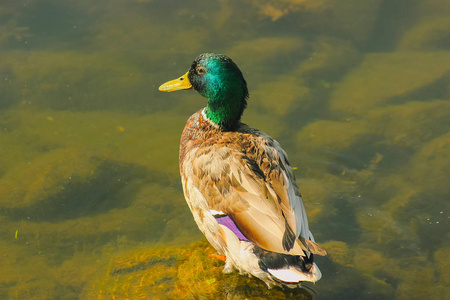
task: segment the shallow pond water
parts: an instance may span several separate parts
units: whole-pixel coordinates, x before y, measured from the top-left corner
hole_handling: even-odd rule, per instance
[[[102,0],[20,0],[0,2],[0,299],[226,299],[310,299],[312,293],[316,299],[450,299],[450,267],[448,171],[450,167],[450,8],[446,0],[403,1],[313,0],[256,1]],[[221,273],[222,263],[208,257],[212,251],[198,230],[185,203],[178,174],[179,136],[188,117],[206,104],[197,92],[160,93],[157,86],[186,72],[194,58],[202,52],[218,52],[230,56],[240,67],[249,85],[250,99],[242,120],[276,138],[288,154],[306,203],[311,231],[328,252],[328,256],[316,258],[324,277],[316,284],[303,290],[268,289],[256,279]]]

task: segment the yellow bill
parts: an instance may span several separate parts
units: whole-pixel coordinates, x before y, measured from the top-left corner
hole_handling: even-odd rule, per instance
[[[160,91],[169,92],[181,90],[184,90],[193,89],[193,88],[188,78],[188,72],[185,74],[177,79],[169,81],[161,85],[159,88]]]

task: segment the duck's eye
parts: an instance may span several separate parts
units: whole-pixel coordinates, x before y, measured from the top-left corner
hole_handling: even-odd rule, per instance
[[[197,66],[196,70],[197,74],[202,75],[206,73],[206,69],[204,67],[198,66]]]

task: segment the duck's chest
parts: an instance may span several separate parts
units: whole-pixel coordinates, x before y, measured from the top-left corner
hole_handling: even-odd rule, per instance
[[[196,149],[201,148],[208,147],[213,145],[222,138],[223,132],[209,120],[205,116],[202,112],[202,109],[191,116],[188,120],[181,135],[179,159],[180,167],[181,168],[185,160],[187,153]]]

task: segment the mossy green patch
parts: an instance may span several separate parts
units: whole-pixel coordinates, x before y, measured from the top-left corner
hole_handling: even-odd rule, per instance
[[[261,38],[248,41],[243,41],[227,52],[230,57],[236,57],[235,62],[241,65],[239,57],[246,58],[245,63],[243,60],[244,66],[247,64],[253,65],[256,67],[261,64],[283,56],[298,52],[303,50],[305,44],[302,40],[297,38],[277,37],[267,37],[265,38]]]
[[[342,150],[347,148],[357,141],[360,136],[367,135],[369,130],[364,122],[358,121],[340,121],[322,120],[310,124],[304,127],[297,136],[300,145],[307,145],[321,148],[338,149]]]
[[[126,64],[112,54],[89,53],[91,54],[74,51],[57,52],[51,51],[35,51],[31,52],[21,51],[13,51],[1,54],[2,68],[8,69],[13,80],[9,86],[14,92],[15,103],[45,109],[74,109],[79,110],[104,108],[109,107],[120,99],[124,99],[136,94],[140,87],[144,86],[142,71],[136,66]],[[121,86],[121,90],[110,88]]]
[[[427,18],[416,25],[404,34],[397,47],[401,51],[407,51],[450,50],[450,46],[449,42],[450,36],[450,21],[447,16],[439,18]]]
[[[336,263],[344,266],[351,267],[353,266],[352,258],[354,254],[353,252],[347,244],[341,241],[327,241],[329,242],[323,244],[323,247],[326,249],[327,253],[332,261]]]
[[[181,245],[201,237],[180,194],[147,182],[145,186],[128,183],[140,191],[132,197],[133,193],[127,192],[126,207],[113,206],[113,203],[100,203],[101,198],[91,198],[92,204],[80,203],[87,210],[84,215],[73,218],[70,211],[59,211],[65,218],[56,218],[50,222],[42,220],[35,221],[32,210],[28,211],[23,220],[11,221],[9,218],[1,230],[2,240],[0,261],[3,271],[0,277],[0,286],[10,299],[19,299],[33,297],[44,299],[72,294],[72,298],[78,297],[84,286],[88,286],[94,274],[108,262],[111,255],[135,247],[147,248],[162,240],[163,236],[169,234],[170,241],[165,240],[163,245],[172,244]],[[177,228],[176,233],[169,229],[172,220],[184,223]],[[18,238],[14,239],[14,231],[19,228]],[[115,196],[104,194],[107,199],[112,200]],[[26,215],[32,215],[31,219],[27,219]],[[52,210],[51,205],[46,208]],[[15,212],[10,214],[11,219]]]
[[[336,197],[336,191],[339,187],[341,192],[348,192],[354,189],[355,182],[350,181],[342,176],[336,176],[328,175],[321,178],[302,178],[298,180],[298,184],[301,189],[304,203],[308,213],[308,221],[313,224],[319,222],[324,219],[326,219],[336,213],[336,212],[327,208],[331,206]],[[315,177],[316,172],[308,171],[308,177]]]
[[[281,76],[275,80],[266,84],[259,86],[252,94],[252,99],[258,106],[262,106],[266,111],[273,115],[283,116],[292,111],[292,106],[304,103],[310,94],[309,88],[300,80],[294,76]]]
[[[284,299],[288,298],[303,299],[312,299],[311,294],[304,289],[286,289],[274,288],[270,290],[263,283],[257,279],[241,276],[236,273],[230,274],[222,274],[223,262],[207,255],[214,253],[214,249],[205,241],[182,247],[169,247],[142,249],[138,249],[122,253],[112,258],[107,271],[101,270],[98,276],[84,292],[84,296],[93,299],[128,299],[132,298],[173,299],[221,299],[229,297],[236,299]]]
[[[358,40],[366,40],[376,21],[376,13],[380,6],[382,1],[361,2],[352,0],[348,0],[343,3],[325,0],[320,1],[310,0],[293,0],[275,1],[271,0],[263,1],[255,1],[250,2],[259,14],[269,18],[275,22],[284,18],[292,18],[293,22],[292,26],[295,25],[306,30],[324,32],[328,34],[343,35]],[[348,19],[352,19],[352,24],[348,23]]]
[[[416,149],[431,140],[441,135],[446,133],[445,127],[450,126],[450,121],[447,117],[447,113],[450,109],[450,101],[446,100],[430,100],[426,101],[410,101],[406,102],[401,105],[392,105],[382,108],[371,110],[367,115],[367,126],[369,131],[374,134],[383,136],[383,143],[387,143],[402,147],[407,147],[412,149]]]
[[[436,264],[438,272],[440,273],[440,284],[441,284],[445,287],[446,291],[449,291],[450,287],[449,288],[448,284],[450,281],[450,247],[443,247],[435,252],[434,255],[434,260]]]
[[[52,151],[57,148],[68,148],[72,151],[84,152],[79,159],[86,160],[92,157],[113,160],[145,166],[157,171],[168,170],[173,174],[177,174],[179,136],[185,121],[184,117],[168,113],[159,113],[145,115],[131,114],[124,114],[109,112],[91,112],[87,113],[62,111],[47,111],[18,110],[7,113],[8,121],[7,125],[9,129],[5,135],[11,135],[10,139],[27,140],[32,142],[32,147],[27,149],[28,152],[41,152]],[[29,154],[23,152],[23,157]],[[47,119],[51,115],[51,120]]]
[[[383,105],[391,104],[397,97],[420,90],[432,84],[441,79],[446,75],[450,68],[445,62],[450,60],[450,54],[446,52],[422,53],[424,52],[398,52],[387,54],[369,54],[359,66],[347,75],[335,90],[330,101],[330,109],[349,114],[354,114],[359,115],[367,113],[375,107]]]
[[[301,63],[297,71],[299,76],[305,77],[308,79],[313,78],[317,80],[322,78],[327,80],[332,79],[339,78],[345,70],[355,65],[359,61],[360,55],[351,42],[344,40],[324,35],[319,37],[311,43],[311,55]]]
[[[422,186],[427,190],[436,192],[440,189],[442,193],[448,190],[444,188],[446,185],[447,173],[450,168],[450,162],[448,158],[448,154],[450,151],[450,133],[447,133],[430,141],[412,158],[410,171],[408,178],[414,183]]]

